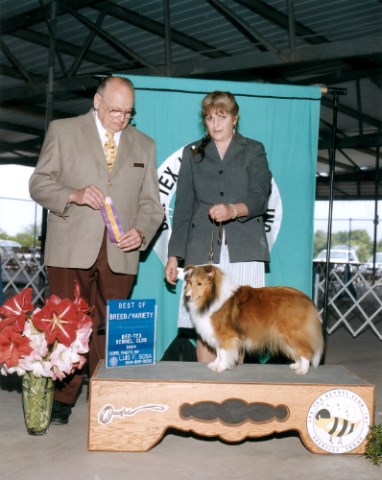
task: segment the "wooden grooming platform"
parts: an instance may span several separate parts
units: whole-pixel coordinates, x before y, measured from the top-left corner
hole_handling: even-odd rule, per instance
[[[359,454],[364,453],[367,433],[374,417],[374,387],[344,367],[334,366],[321,366],[304,376],[298,376],[286,365],[240,365],[233,370],[220,373],[211,372],[206,365],[192,362],[160,362],[154,365],[106,369],[102,360],[90,382],[88,450],[131,451],[147,451],[159,442],[166,430],[171,427],[183,431],[191,431],[202,436],[210,437],[217,436],[228,442],[237,442],[249,437],[261,437],[290,430],[296,430],[307,449],[315,453],[344,453]]]

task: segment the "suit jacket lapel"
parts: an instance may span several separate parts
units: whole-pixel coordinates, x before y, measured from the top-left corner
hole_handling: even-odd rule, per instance
[[[211,139],[209,143],[207,145],[205,151],[207,156],[213,161],[221,163],[221,159],[217,148],[215,143],[213,139]]]
[[[128,127],[120,133],[121,134],[118,147],[117,154],[113,167],[111,174],[113,176],[118,173],[118,172],[123,166],[131,157],[131,151],[133,147],[133,139],[130,133],[130,127]]]
[[[242,149],[242,147],[245,142],[245,138],[241,135],[237,133],[235,133],[228,148],[224,157],[224,162],[227,163],[235,160],[240,153]]]
[[[241,135],[239,133],[235,133],[225,154],[223,160],[225,164],[229,162],[234,161],[238,154],[241,152],[242,146],[245,142],[245,138]],[[209,158],[214,161],[221,162],[221,158],[219,154],[218,150],[213,140],[211,140],[206,148],[206,153],[208,153]]]
[[[82,128],[82,133],[84,141],[89,147],[90,153],[100,162],[104,169],[108,172],[107,165],[103,148],[96,124],[94,118],[93,109],[84,116],[84,120]]]

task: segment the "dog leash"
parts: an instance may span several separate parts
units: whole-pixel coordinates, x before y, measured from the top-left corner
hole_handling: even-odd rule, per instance
[[[214,238],[214,227],[216,223],[213,219],[211,233],[211,238],[209,256],[209,264],[213,264],[213,260],[214,254],[213,250]],[[218,227],[218,244],[221,245],[222,241],[222,224],[223,223],[219,222]]]

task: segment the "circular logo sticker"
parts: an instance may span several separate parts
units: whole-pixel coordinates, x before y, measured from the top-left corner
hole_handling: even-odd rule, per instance
[[[172,217],[174,205],[174,195],[176,191],[177,180],[184,146],[182,146],[165,160],[159,167],[157,171],[159,181],[160,199],[165,211],[165,219],[164,226],[154,246],[154,250],[163,263],[166,264],[167,258],[167,246],[171,235],[172,227]],[[268,204],[268,208],[264,220],[269,248],[271,249],[276,240],[280,229],[282,218],[282,202],[278,187],[274,179],[272,179],[272,192]]]
[[[118,357],[114,356],[111,356],[109,360],[109,365],[112,367],[114,367],[118,365]]]
[[[363,399],[355,393],[349,390],[339,389],[331,390],[318,397],[309,410],[307,418],[307,428],[311,439],[318,447],[327,452],[336,454],[349,452],[357,448],[364,440],[369,432],[370,420],[370,416],[368,408]]]

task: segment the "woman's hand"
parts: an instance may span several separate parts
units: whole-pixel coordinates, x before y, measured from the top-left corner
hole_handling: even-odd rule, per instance
[[[214,205],[210,208],[208,213],[211,219],[218,223],[223,222],[225,222],[231,220],[233,216],[233,212],[231,207],[229,205],[225,204],[218,204]]]
[[[169,284],[176,285],[178,272],[177,270],[178,266],[178,261],[176,257],[169,257],[164,271],[166,280]]]

